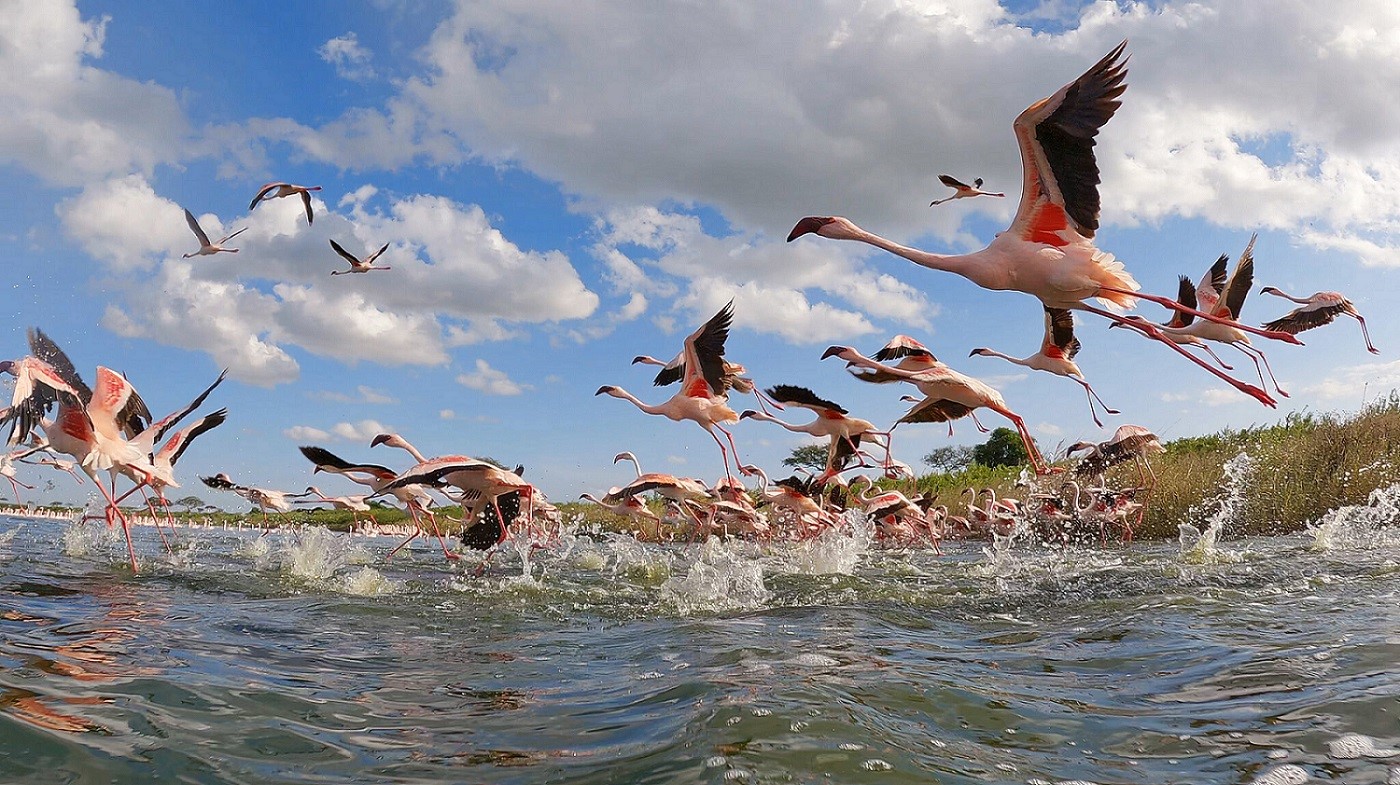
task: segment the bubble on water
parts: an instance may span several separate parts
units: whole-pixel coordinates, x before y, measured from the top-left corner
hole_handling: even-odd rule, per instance
[[[704,761],[704,766],[707,768],[716,768],[724,766],[727,762],[727,758],[722,755],[716,755],[708,758]]]
[[[751,715],[758,717],[764,717],[772,715],[772,710],[762,708],[755,708],[751,710]]]
[[[1377,747],[1375,739],[1366,735],[1357,733],[1347,733],[1328,744],[1329,752],[1332,757],[1340,759],[1354,759],[1363,757],[1372,758],[1388,758],[1400,755],[1400,749],[1386,748]]]
[[[398,586],[376,569],[367,566],[341,577],[341,588],[344,593],[357,596],[381,596],[391,594],[397,591]]]
[[[888,762],[881,759],[868,759],[860,764],[862,769],[869,771],[889,771],[894,769],[894,766]]]
[[[790,732],[799,733],[808,727],[809,723],[799,720],[795,720],[790,723]]]
[[[1284,764],[1267,770],[1251,781],[1251,785],[1301,785],[1309,780],[1309,775],[1303,768],[1292,764]]]
[[[830,667],[840,665],[840,661],[832,657],[817,653],[802,653],[788,660],[788,662],[799,665],[818,667]]]
[[[737,724],[742,721],[742,717],[738,716],[734,716],[727,719],[726,725],[732,726]]]
[[[639,680],[651,680],[663,678],[664,674],[658,671],[648,671],[640,674],[636,677]]]

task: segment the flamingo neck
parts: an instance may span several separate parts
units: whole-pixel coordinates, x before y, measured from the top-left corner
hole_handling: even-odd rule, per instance
[[[997,357],[1017,365],[1029,367],[1030,364],[1027,358],[1016,358],[995,350],[989,349],[984,349],[980,354],[987,356]]]
[[[611,394],[629,401],[642,411],[649,414],[666,416],[668,413],[663,407],[647,404],[642,401],[624,389],[620,388],[615,388]]]
[[[852,239],[877,247],[924,267],[956,274],[966,278],[985,288],[1000,289],[1005,288],[988,279],[984,254],[985,250],[969,254],[953,255],[938,254],[906,246],[862,229],[857,229]]]

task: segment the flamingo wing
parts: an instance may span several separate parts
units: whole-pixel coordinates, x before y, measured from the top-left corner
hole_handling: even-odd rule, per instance
[[[1177,300],[1180,304],[1193,309],[1197,308],[1197,289],[1188,276],[1183,275],[1179,277],[1179,287]],[[1190,325],[1196,318],[1194,314],[1173,309],[1172,317],[1165,326],[1175,328],[1183,328]]]
[[[937,177],[943,185],[957,189],[969,189],[970,187],[966,184],[949,175],[941,174]]]
[[[1046,331],[1041,350],[1047,357],[1058,357],[1072,361],[1081,348],[1081,342],[1074,336],[1074,325],[1072,312],[1067,309],[1052,308],[1046,307],[1045,312]]]
[[[227,408],[223,408],[197,420],[187,428],[177,431],[161,449],[159,455],[167,458],[172,466],[177,463],[180,458],[193,440],[200,435],[216,427],[226,421],[228,412]]]
[[[1023,193],[1011,230],[1027,241],[1059,245],[1068,243],[1058,233],[1070,227],[1084,238],[1092,238],[1097,230],[1101,203],[1098,188],[1100,177],[1093,150],[1097,133],[1121,105],[1118,97],[1125,91],[1126,58],[1120,59],[1127,45],[1125,40],[1086,72],[1054,94],[1031,105],[1016,118],[1013,125],[1021,152],[1023,169]]]
[[[1221,295],[1220,301],[1212,312],[1214,315],[1238,321],[1246,298],[1253,284],[1254,276],[1252,250],[1257,234],[1250,239],[1246,248],[1242,254]]]
[[[926,398],[897,420],[895,424],[906,423],[946,422],[964,417],[974,411],[971,407],[946,399],[940,399]]]
[[[345,249],[332,238],[328,241],[336,252],[354,267],[360,266],[361,262],[359,259]]]
[[[222,237],[219,241],[220,245],[229,241],[245,231],[246,231],[247,227],[243,227],[226,236]]]
[[[150,441],[145,444],[148,449],[156,443],[161,441],[170,429],[200,406],[212,392],[216,388],[225,380],[228,369],[224,369],[215,381],[186,406],[153,423],[141,433],[138,439],[150,435]]]
[[[211,245],[210,241],[206,233],[202,229],[194,215],[186,208],[184,212],[187,224],[198,240],[201,246],[204,247]]]
[[[366,258],[365,262],[367,265],[371,264],[381,256],[389,247],[390,243],[385,243],[382,247]]]
[[[302,446],[298,449],[305,457],[322,470],[337,473],[366,473],[371,474],[381,479],[393,479],[398,474],[385,466],[374,464],[353,464],[323,448],[315,446]]]
[[[244,486],[238,485],[230,481],[222,475],[214,476],[200,476],[201,482],[208,487],[219,490],[225,490],[239,492],[245,492],[251,490]]]
[[[694,397],[713,397],[723,393],[724,365],[723,361],[724,347],[733,315],[733,302],[732,300],[685,340],[684,357],[685,373],[684,394]],[[702,391],[696,383],[702,381],[709,389]]]
[[[829,411],[844,415],[849,411],[834,402],[819,397],[808,388],[792,385],[775,385],[766,391],[769,397],[782,404],[790,404],[814,410],[820,414],[825,411]]]
[[[873,355],[873,359],[882,362],[909,357],[924,357],[936,361],[934,354],[917,340],[907,335],[896,335],[882,348]]]
[[[265,184],[257,193],[250,203],[249,208],[250,211],[254,209],[260,201],[264,199],[273,190],[286,185],[288,183],[276,182]]]
[[[1227,282],[1227,269],[1229,258],[1227,254],[1222,254],[1200,280],[1195,289],[1195,297],[1200,310],[1213,313]]]
[[[1297,308],[1280,318],[1263,325],[1264,329],[1295,334],[1331,323],[1348,310],[1348,303],[1321,306],[1307,305]]]
[[[308,224],[312,223],[314,219],[311,196],[309,190],[301,190],[301,196],[308,220]]]
[[[109,418],[130,438],[146,430],[151,417],[149,410],[140,396],[124,375],[103,366],[98,366],[94,394],[87,407],[89,416]]]
[[[82,380],[73,363],[54,341],[38,328],[32,328],[28,333],[28,343],[34,356],[48,365],[77,395],[84,405],[91,399],[92,391]]]

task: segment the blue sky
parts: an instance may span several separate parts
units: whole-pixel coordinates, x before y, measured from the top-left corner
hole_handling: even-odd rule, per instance
[[[898,390],[864,388],[820,352],[834,342],[872,351],[898,332],[920,337],[945,361],[998,387],[1048,450],[1134,421],[1171,438],[1274,421],[1290,410],[1352,410],[1400,384],[1393,276],[1399,218],[1400,9],[1379,0],[1344,17],[1307,3],[909,2],[744,3],[650,4],[645,12],[604,4],[420,2],[187,4],[20,1],[0,6],[0,54],[8,112],[0,121],[0,278],[12,310],[7,356],[24,354],[24,327],[49,331],[89,379],[99,363],[125,371],[155,411],[179,407],[226,366],[232,374],[209,404],[231,408],[230,420],[187,452],[179,475],[192,493],[238,507],[199,486],[195,475],[224,471],[247,484],[300,489],[310,477],[296,445],[316,442],[348,457],[406,466],[401,456],[367,444],[379,427],[395,429],[429,453],[469,453],[527,465],[527,476],[560,500],[623,482],[631,469],[609,463],[615,452],[634,450],[647,468],[716,479],[719,451],[698,426],[651,417],[593,390],[616,383],[653,403],[664,399],[633,355],[673,356],[685,334],[733,296],[738,310],[728,352],[762,384],[802,384],[880,424],[903,413]],[[1040,341],[1041,311],[1027,296],[991,292],[867,248],[810,238],[783,242],[800,216],[835,213],[897,240],[944,253],[978,249],[1010,221],[1020,173],[1010,122],[1021,109],[1068,82],[1124,38],[1132,56],[1123,107],[1100,135],[1103,209],[1098,245],[1123,260],[1146,290],[1171,295],[1178,273],[1198,277],[1221,252],[1236,256],[1255,230],[1257,282],[1301,294],[1339,288],[1367,315],[1381,357],[1368,355],[1351,320],[1303,335],[1307,346],[1263,345],[1290,398],[1268,411],[1157,345],[1080,317],[1081,367],[1106,401],[1125,412],[1095,429],[1077,384],[967,353],[980,345],[1025,357]],[[806,439],[762,422],[733,428],[743,458],[777,471],[782,457]],[[936,425],[900,428],[895,452],[913,464],[932,447],[981,439],[968,423],[951,439]],[[188,207],[215,237],[243,226],[238,255],[180,259],[195,247],[179,211]],[[246,209],[260,185],[273,179],[321,186],[311,227],[290,198]],[[365,252],[388,241],[391,272],[341,277],[328,238]],[[1008,200],[962,200],[929,209],[944,172],[1010,192]],[[1245,320],[1262,323],[1291,304],[1255,294]],[[39,498],[82,499],[87,492],[58,475]]]

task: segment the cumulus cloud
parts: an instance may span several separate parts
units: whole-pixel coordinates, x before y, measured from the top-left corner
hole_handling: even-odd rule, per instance
[[[45,181],[61,185],[80,185],[105,176],[151,172],[157,164],[179,159],[190,132],[174,92],[155,84],[128,79],[88,64],[102,56],[107,17],[84,20],[74,5],[56,0],[17,0],[0,4],[0,73],[7,75],[0,82],[0,98],[6,109],[0,116],[0,163],[15,163]]]
[[[283,430],[283,435],[290,440],[300,442],[323,442],[332,440],[332,435],[327,431],[310,426],[298,425]]]
[[[519,383],[510,379],[507,373],[494,368],[484,359],[477,359],[475,365],[477,371],[469,373],[463,373],[457,376],[457,381],[468,388],[480,391],[489,395],[508,396],[519,395],[526,390],[533,389],[531,385]]]
[[[320,391],[308,394],[316,399],[343,403],[372,404],[372,405],[393,404],[398,403],[397,399],[388,394],[365,385],[357,385],[354,395],[336,391]]]
[[[362,81],[373,78],[376,74],[371,64],[372,53],[359,42],[357,35],[353,32],[349,32],[344,35],[330,39],[317,49],[317,53],[324,61],[333,65],[338,76],[354,81]]]
[[[1370,389],[1372,395],[1383,395],[1389,390],[1400,388],[1400,360],[1381,363],[1369,363],[1336,369],[1316,383],[1302,388],[1299,392],[1331,401],[1347,400],[1356,401],[1361,398],[1364,390]]]
[[[367,443],[379,434],[394,430],[376,421],[367,419],[356,422],[341,422],[334,425],[328,430],[299,424],[286,429],[282,433],[290,440],[302,442],[315,442],[342,441],[355,443],[360,442]]]
[[[65,230],[93,257],[104,261],[119,273],[151,268],[160,257],[195,251],[199,247],[197,239],[188,228],[180,206],[158,195],[142,175],[131,175],[92,183],[76,196],[60,203],[55,210]],[[223,235],[221,223],[213,216],[200,216],[193,210],[208,234],[215,239]]]

